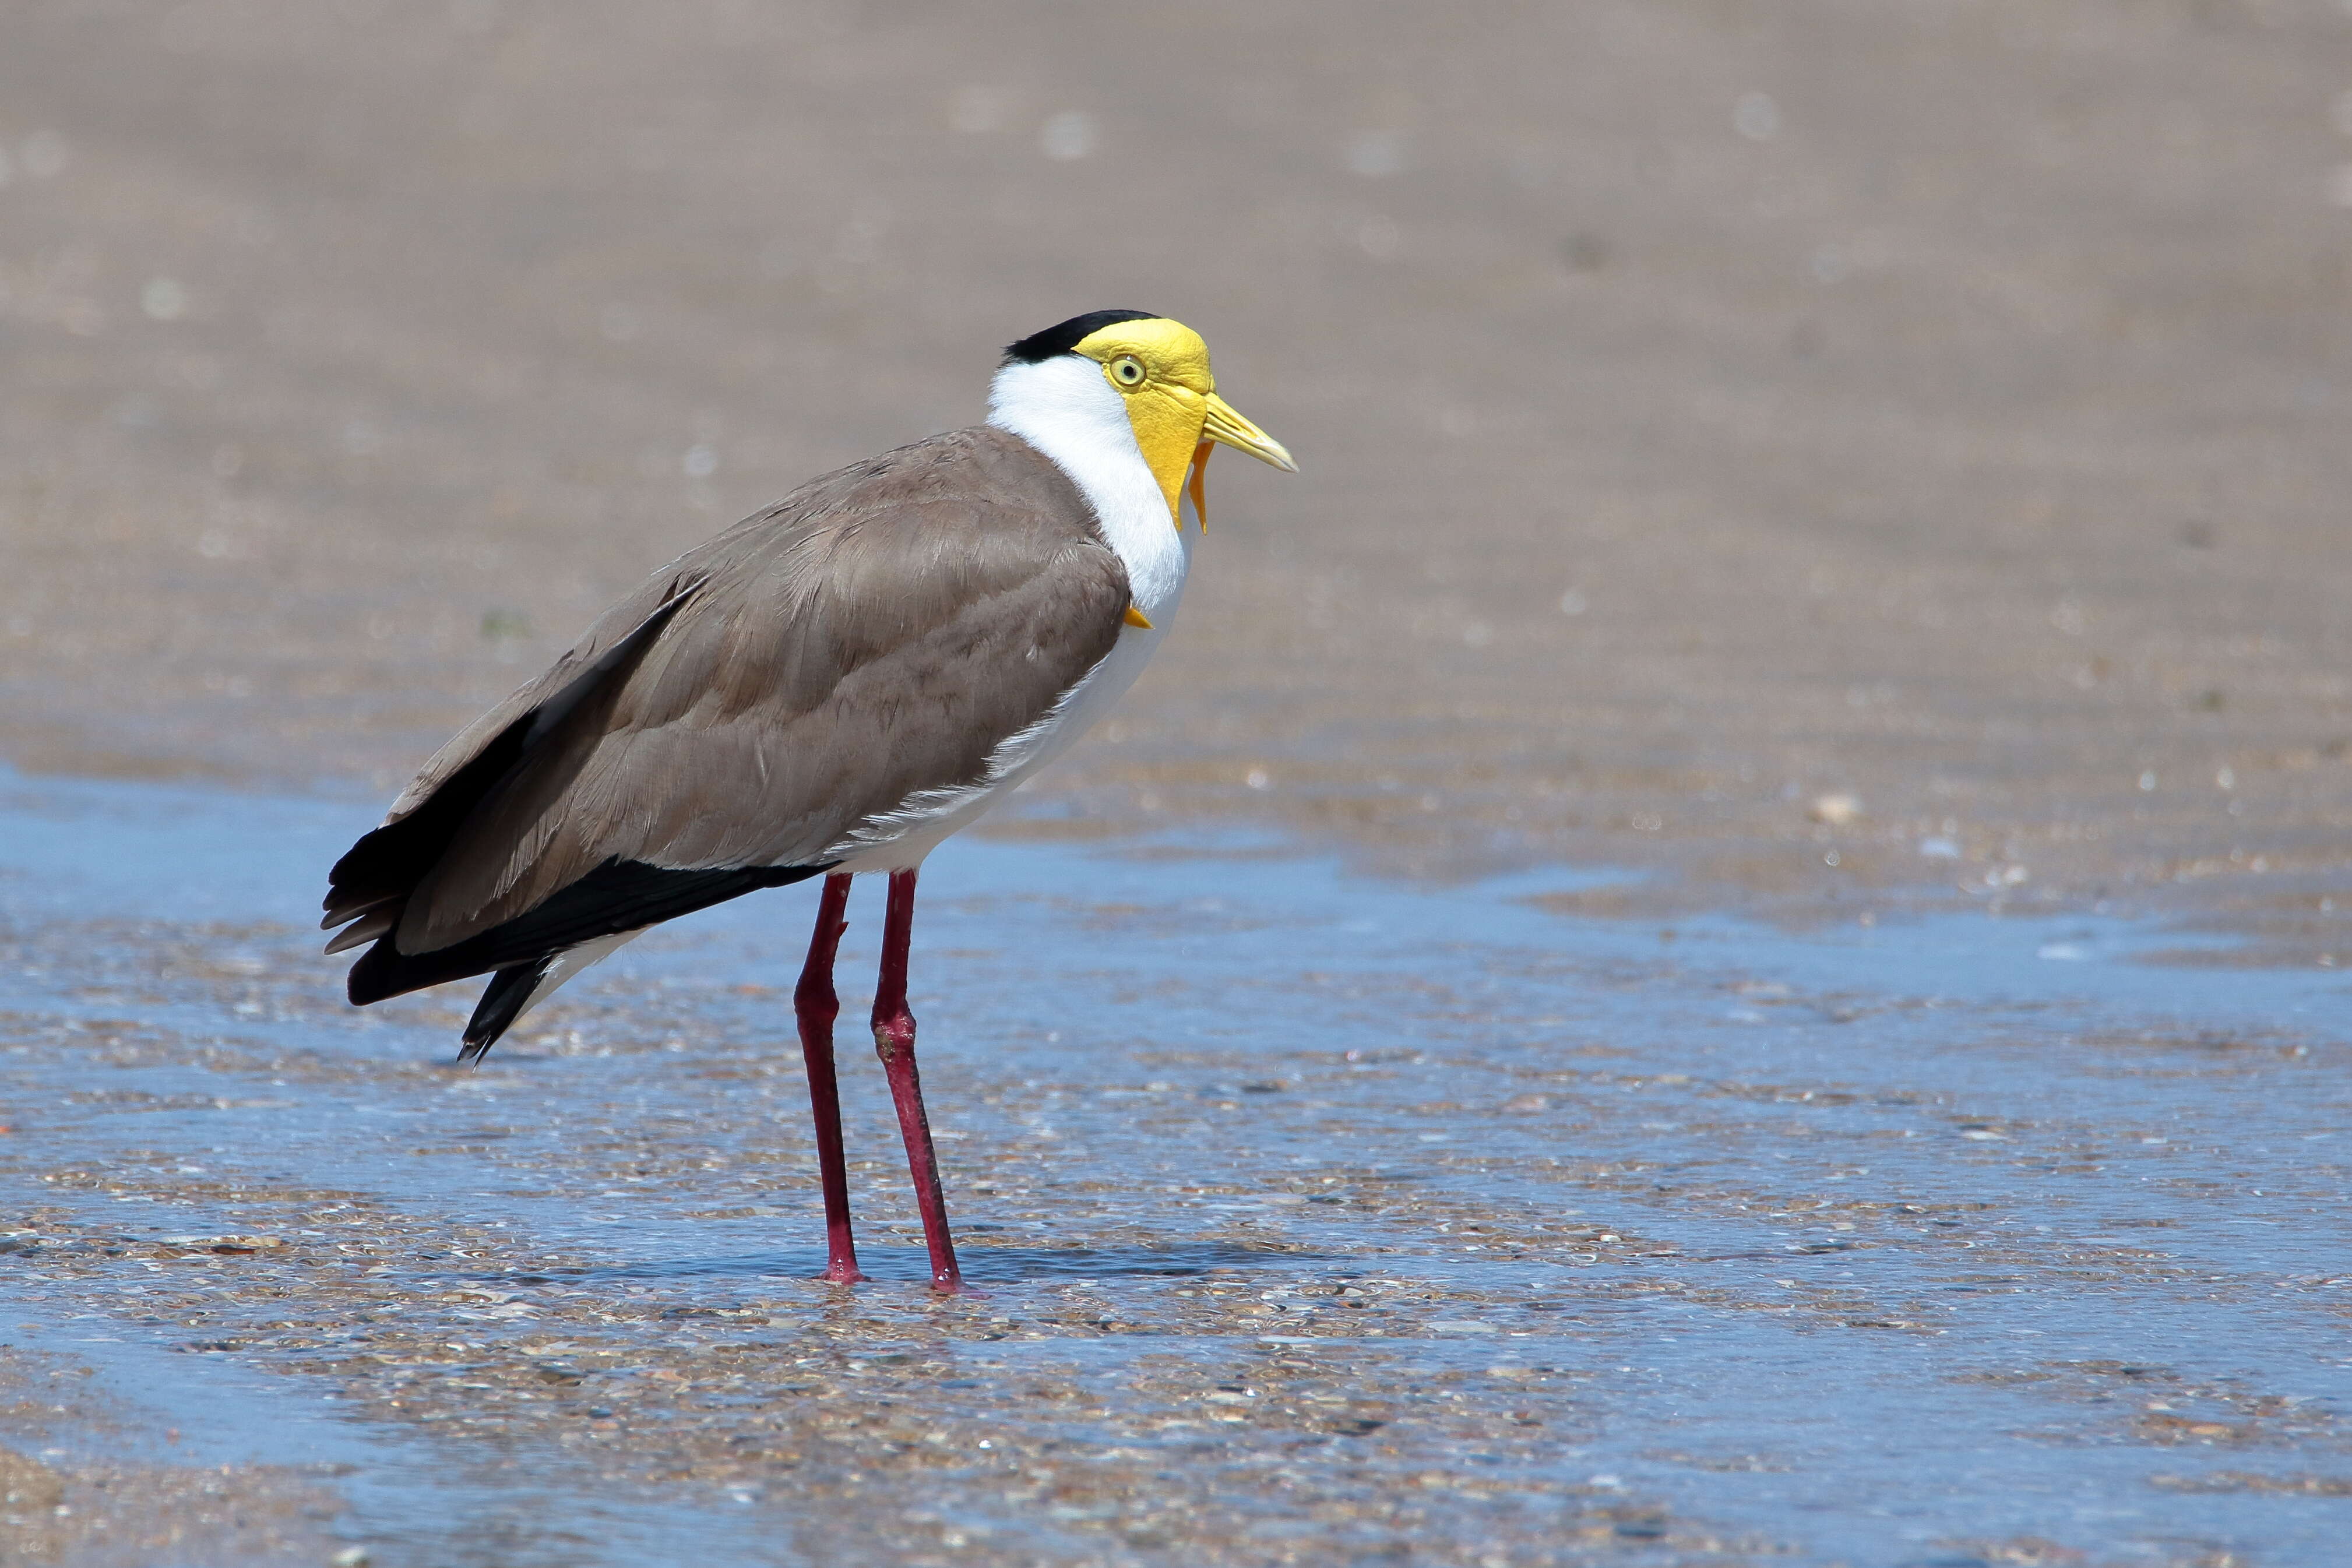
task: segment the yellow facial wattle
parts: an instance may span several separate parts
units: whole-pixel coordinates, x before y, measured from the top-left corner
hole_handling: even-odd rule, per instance
[[[1107,382],[1123,396],[1138,444],[1169,505],[1172,520],[1181,528],[1180,500],[1188,473],[1195,470],[1197,452],[1203,468],[1207,443],[1231,444],[1277,467],[1295,472],[1297,466],[1282,445],[1216,396],[1205,342],[1189,328],[1168,319],[1150,319],[1115,323],[1081,340],[1074,350],[1102,364]],[[1195,508],[1205,519],[1202,487],[1195,482]]]

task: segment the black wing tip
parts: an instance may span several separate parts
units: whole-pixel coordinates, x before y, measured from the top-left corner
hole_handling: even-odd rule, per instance
[[[707,575],[682,571],[671,577],[662,603],[582,669],[569,652],[549,674],[566,677],[565,684],[512,719],[406,812],[390,819],[357,840],[330,869],[322,929],[342,925],[380,906],[404,902],[433,870],[476,812],[525,766],[537,744],[637,660],[676,615],[709,582]]]
[[[357,957],[347,976],[346,997],[352,1006],[367,1006],[420,988],[420,984],[405,983],[412,979],[389,932],[379,938]]]
[[[1074,317],[1007,346],[1002,364],[1039,363],[1071,352],[1077,344],[1102,329],[1126,321],[1159,319],[1159,313],[1124,308],[1106,308]]]
[[[484,991],[462,1035],[458,1060],[459,1065],[477,1064],[522,1014],[531,995],[560,955],[551,955],[533,963],[499,969]]]
[[[347,978],[347,994],[353,1006],[364,1006],[446,981],[541,965],[572,946],[605,936],[645,928],[765,888],[788,885],[831,871],[835,862],[799,866],[676,869],[614,859],[524,914],[489,930],[445,946],[415,954],[402,953],[391,930],[377,938],[354,962]]]

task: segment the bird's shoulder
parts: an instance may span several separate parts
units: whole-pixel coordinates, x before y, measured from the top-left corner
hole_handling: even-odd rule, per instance
[[[986,426],[938,435],[823,476],[663,569],[599,628],[603,636],[620,636],[685,584],[695,599],[650,651],[615,723],[643,726],[721,716],[757,705],[800,712],[822,703],[845,679],[878,660],[907,657],[923,643],[978,655],[992,642],[1024,656],[1036,639],[1094,647],[1087,664],[1108,648],[1130,597],[1125,565],[1105,539],[1086,497],[1058,466],[1017,436]]]
[[[1024,560],[1089,548],[1111,549],[1083,492],[1061,467],[1017,434],[985,424],[936,435],[825,473],[715,537],[672,564],[708,575],[792,570],[795,549],[815,539],[865,545],[880,553],[913,551],[927,564],[958,574],[990,566],[1018,571]]]

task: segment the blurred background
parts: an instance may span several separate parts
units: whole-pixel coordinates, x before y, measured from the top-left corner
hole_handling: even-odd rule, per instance
[[[598,3],[39,0],[0,21],[0,756],[16,768],[385,790],[659,562],[829,466],[978,418],[999,345],[1084,308],[1128,305],[1179,316],[1210,340],[1223,391],[1298,454],[1299,479],[1228,458],[1211,474],[1212,528],[1177,636],[1118,716],[1032,794],[1029,830],[1110,833],[1186,821],[1260,821],[1351,843],[1380,864],[1443,874],[1561,857],[1673,873],[1591,896],[1591,909],[1697,903],[1842,918],[1911,897],[2184,909],[2272,936],[2271,953],[2327,957],[2352,822],[2352,568],[2343,515],[2352,486],[2352,9],[2337,0],[1601,0],[1572,5]]]

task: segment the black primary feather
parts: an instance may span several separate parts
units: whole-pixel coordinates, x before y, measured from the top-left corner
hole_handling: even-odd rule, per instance
[[[462,941],[414,956],[400,952],[391,933],[380,938],[352,965],[347,989],[352,1003],[363,1005],[446,981],[528,964],[597,937],[642,929],[764,888],[787,885],[824,873],[835,862],[807,866],[677,869],[615,860],[605,862],[518,917]]]

